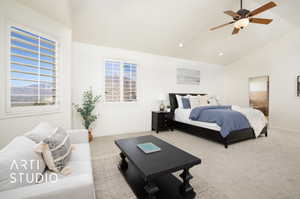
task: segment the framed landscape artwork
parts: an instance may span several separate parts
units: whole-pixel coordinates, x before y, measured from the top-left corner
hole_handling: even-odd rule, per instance
[[[297,76],[297,96],[300,97],[300,76]]]
[[[177,68],[177,84],[194,85],[200,85],[200,70],[187,69],[183,68]]]

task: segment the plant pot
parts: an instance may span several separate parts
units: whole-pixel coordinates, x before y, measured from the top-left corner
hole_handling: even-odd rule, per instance
[[[89,128],[88,133],[88,141],[91,142],[93,141],[93,136],[91,130]]]

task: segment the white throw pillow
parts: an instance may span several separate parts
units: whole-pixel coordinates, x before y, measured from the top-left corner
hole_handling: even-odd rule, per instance
[[[200,100],[200,96],[198,95],[194,96],[188,96],[190,100],[191,108],[193,108],[201,106]]]
[[[70,141],[69,135],[65,130],[59,127],[54,130],[51,135],[43,140],[35,149],[35,151],[40,152],[43,154],[44,160],[48,168],[49,169],[53,171],[58,173],[62,173],[64,175],[68,175],[70,172],[70,168],[66,167],[67,164],[71,156],[72,148],[71,139]]]
[[[38,144],[39,143],[46,138],[51,135],[51,133],[56,129],[50,125],[50,124],[46,122],[42,122],[39,124],[33,129],[25,134],[25,136],[32,140],[36,143]]]
[[[182,99],[181,101],[182,96],[178,95],[176,95],[177,102],[178,104],[178,108],[183,108]]]
[[[0,152],[0,191],[18,188],[24,186],[37,183],[41,177],[45,169],[45,164],[41,155],[33,151],[36,145],[33,141],[29,139],[24,136],[20,136],[15,138],[4,148]]]

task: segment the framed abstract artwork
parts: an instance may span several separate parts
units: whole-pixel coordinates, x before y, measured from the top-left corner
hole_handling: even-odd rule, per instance
[[[177,84],[194,85],[200,85],[200,70],[189,69],[183,68],[177,68]]]
[[[300,97],[300,76],[297,76],[297,96]]]

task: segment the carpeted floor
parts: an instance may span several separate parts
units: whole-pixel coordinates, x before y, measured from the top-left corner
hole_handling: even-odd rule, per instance
[[[135,199],[134,195],[117,168],[118,156],[119,150],[114,144],[115,139],[152,134],[202,159],[202,164],[191,169],[194,179],[190,181],[197,193],[197,198],[208,199],[274,199],[300,199],[300,132],[296,133],[277,131],[274,130],[269,133],[269,138],[262,137],[255,140],[251,140],[231,145],[226,149],[220,144],[178,131],[155,134],[151,132],[143,133],[114,136],[101,137],[97,138],[91,144],[95,184],[97,199]]]

